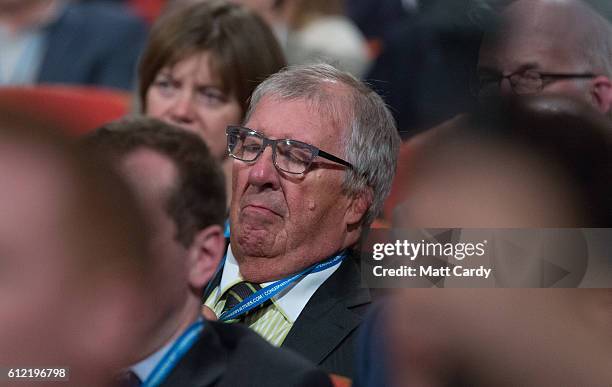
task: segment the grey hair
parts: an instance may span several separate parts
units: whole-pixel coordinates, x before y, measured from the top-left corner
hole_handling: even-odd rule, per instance
[[[330,65],[321,63],[301,66],[291,66],[273,75],[260,84],[253,93],[246,116],[247,121],[261,100],[267,96],[287,101],[304,100],[325,117],[329,118],[338,128],[350,130],[348,139],[343,141],[346,145],[344,157],[354,166],[354,170],[347,170],[343,184],[344,193],[353,196],[372,190],[372,202],[362,221],[363,226],[368,226],[378,216],[389,193],[395,173],[400,140],[393,116],[380,96],[363,83],[348,73],[341,71]]]

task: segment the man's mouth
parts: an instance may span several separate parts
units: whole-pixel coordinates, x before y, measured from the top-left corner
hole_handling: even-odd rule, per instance
[[[274,210],[267,206],[260,204],[248,204],[242,208],[242,212],[248,213],[259,214],[265,216],[275,215],[281,217],[283,216],[278,212]]]

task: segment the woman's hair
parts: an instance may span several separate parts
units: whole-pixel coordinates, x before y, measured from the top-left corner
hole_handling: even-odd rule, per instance
[[[210,0],[196,3],[191,2],[169,9],[153,26],[139,65],[139,98],[142,110],[146,111],[146,94],[161,69],[168,66],[172,66],[193,55],[205,52],[210,53],[211,74],[218,76],[223,90],[227,94],[235,96],[241,106],[243,114],[246,110],[248,98],[256,86],[267,77],[287,65],[283,53],[272,31],[261,18],[245,7],[219,0]]]

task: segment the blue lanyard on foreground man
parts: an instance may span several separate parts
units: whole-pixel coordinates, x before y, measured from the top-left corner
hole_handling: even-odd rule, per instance
[[[147,379],[143,382],[142,387],[155,387],[160,385],[172,371],[185,354],[189,351],[195,342],[199,339],[204,323],[201,317],[187,329],[175,342],[154,369]]]
[[[303,276],[319,272],[325,270],[341,263],[347,255],[346,251],[342,251],[338,255],[319,263],[311,266],[298,273],[284,279],[275,282],[264,288],[263,288],[247,297],[242,301],[231,309],[222,314],[219,318],[219,321],[225,321],[234,319],[246,313],[262,304],[276,295]]]

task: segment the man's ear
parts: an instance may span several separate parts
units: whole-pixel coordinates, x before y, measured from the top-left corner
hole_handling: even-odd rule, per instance
[[[598,110],[603,113],[609,113],[612,108],[612,81],[608,77],[604,76],[598,76],[593,79],[592,83],[591,94],[593,100]]]
[[[369,186],[368,188],[355,195],[349,200],[348,207],[346,212],[345,219],[348,226],[357,224],[361,221],[373,202],[373,194],[372,190]]]
[[[223,256],[225,248],[225,240],[222,227],[218,225],[212,225],[196,233],[188,250],[187,261],[188,277],[189,283],[193,288],[202,289],[212,278]]]

